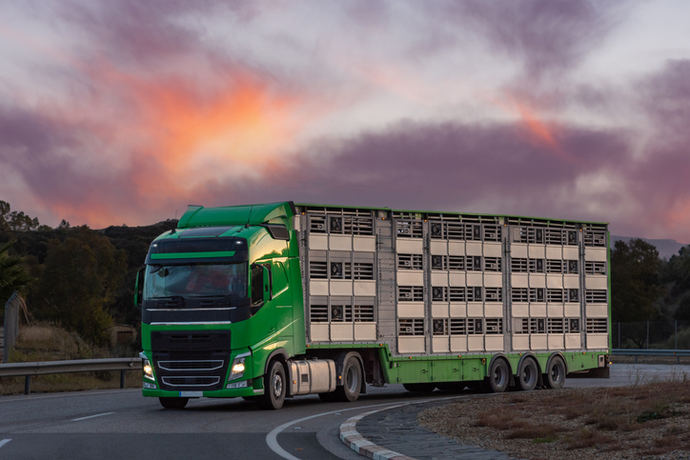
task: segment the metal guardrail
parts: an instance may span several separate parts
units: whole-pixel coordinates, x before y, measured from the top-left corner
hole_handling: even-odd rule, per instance
[[[675,358],[678,363],[681,357],[690,357],[690,349],[612,349],[610,353],[614,356],[627,356],[634,357],[636,363],[639,357],[670,357]]]
[[[52,374],[81,372],[106,371],[120,371],[120,388],[124,388],[125,378],[125,372],[131,370],[141,370],[141,358],[136,357],[134,358],[111,358],[36,362],[12,363],[0,364],[0,377],[19,376],[25,376],[25,394],[30,394],[31,376]]]

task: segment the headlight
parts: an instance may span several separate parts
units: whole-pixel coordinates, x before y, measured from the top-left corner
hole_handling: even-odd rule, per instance
[[[148,358],[142,353],[140,353],[140,357],[142,358],[142,365],[143,377],[150,380],[155,381],[155,378],[153,372],[153,368]]]
[[[243,355],[244,356],[237,356],[232,363],[231,372],[228,380],[231,381],[242,377],[244,373],[245,369],[245,360],[247,356]]]

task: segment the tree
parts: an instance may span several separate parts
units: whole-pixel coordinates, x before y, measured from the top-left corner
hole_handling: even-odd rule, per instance
[[[115,248],[107,238],[85,227],[79,227],[71,230],[69,235],[62,241],[54,240],[48,249],[44,271],[33,297],[42,317],[60,322],[64,326],[77,332],[84,338],[96,344],[103,344],[107,339],[107,329],[112,323],[112,318],[108,311],[126,271],[126,256],[124,252]]]
[[[39,228],[40,224],[37,218],[32,218],[24,213],[23,211],[11,211],[11,205],[7,202],[0,200],[0,230],[21,231],[29,231]]]
[[[660,313],[658,306],[658,302],[663,293],[660,277],[661,262],[656,247],[640,239],[633,239],[627,244],[622,241],[616,241],[611,257],[611,265],[613,316],[613,321],[630,322],[650,320],[658,318]]]
[[[9,255],[9,250],[13,243],[12,241],[0,246],[0,319],[4,314],[4,305],[7,300],[15,290],[22,291],[28,284],[31,280],[24,267],[20,257]]]

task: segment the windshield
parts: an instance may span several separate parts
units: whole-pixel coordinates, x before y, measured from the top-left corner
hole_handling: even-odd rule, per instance
[[[233,264],[209,264],[187,265],[147,265],[143,296],[144,300],[166,297],[182,296],[186,297],[193,296],[225,296],[229,295],[241,297],[246,297],[247,287],[247,281],[246,264],[240,263]]]

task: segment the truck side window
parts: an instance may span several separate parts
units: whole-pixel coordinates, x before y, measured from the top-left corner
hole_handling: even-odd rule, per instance
[[[258,305],[262,303],[264,298],[263,295],[263,267],[258,264],[254,264],[251,268],[251,293],[252,305]]]

